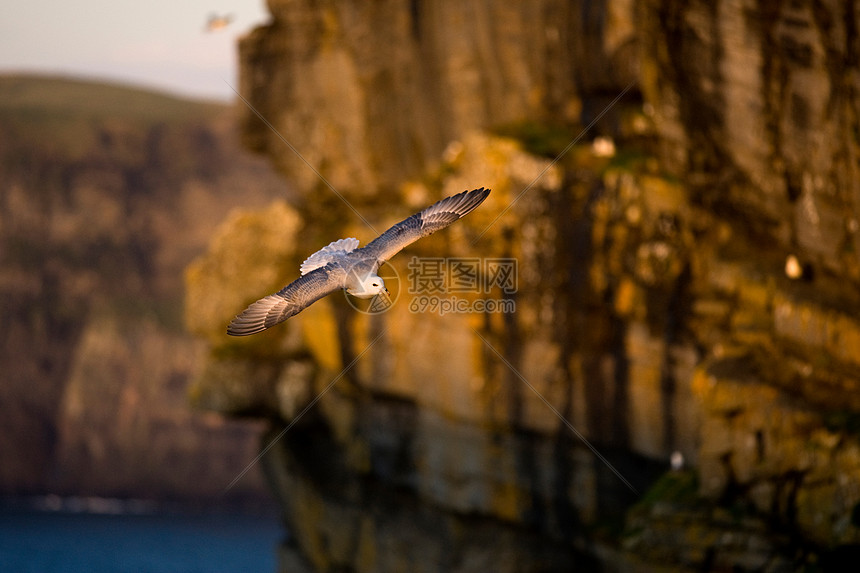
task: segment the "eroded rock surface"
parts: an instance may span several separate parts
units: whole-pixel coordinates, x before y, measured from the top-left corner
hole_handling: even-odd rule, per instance
[[[483,185],[495,190],[486,203],[460,223],[407,249],[392,261],[403,281],[413,257],[513,258],[518,262],[516,293],[489,290],[460,296],[514,302],[515,312],[434,313],[412,305],[421,295],[407,290],[388,313],[367,317],[336,294],[253,341],[231,341],[213,328],[198,329],[212,343],[212,371],[199,382],[201,399],[228,413],[255,409],[275,417],[272,438],[290,426],[263,459],[293,535],[283,552],[283,566],[320,571],[563,571],[576,567],[615,570],[780,570],[796,566],[820,567],[833,551],[850,551],[858,541],[857,323],[857,14],[852,4],[719,2],[717,6],[668,2],[579,4],[546,1],[515,8],[479,3],[310,3],[272,0],[273,21],[242,42],[242,93],[301,156],[247,110],[245,139],[298,183],[303,196],[293,207],[305,225],[294,245],[276,247],[270,257],[288,263],[280,282],[294,279],[301,259],[335,238],[357,236],[365,243],[388,225],[445,195]],[[582,139],[579,132],[632,82],[632,88]],[[234,220],[221,234],[223,246],[244,233]],[[270,283],[243,294],[246,303],[283,285]],[[245,276],[272,268],[272,261],[249,261]],[[229,251],[214,247],[199,269]],[[223,325],[241,308],[223,309]],[[339,195],[370,223],[364,224]]]

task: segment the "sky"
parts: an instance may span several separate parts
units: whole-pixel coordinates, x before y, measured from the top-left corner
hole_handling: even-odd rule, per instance
[[[149,87],[188,97],[229,101],[236,97],[230,86],[237,87],[237,39],[269,19],[264,0],[58,0],[8,1],[0,3],[0,73],[33,72],[79,76]],[[219,15],[232,15],[233,19],[225,29],[209,32],[205,31],[207,21],[212,13]]]

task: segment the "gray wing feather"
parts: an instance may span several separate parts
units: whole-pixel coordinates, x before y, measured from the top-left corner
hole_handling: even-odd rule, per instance
[[[418,213],[394,225],[373,241],[360,250],[365,254],[373,257],[381,262],[389,259],[406,246],[425,236],[446,227],[469,213],[482,203],[490,193],[490,189],[481,188],[470,191],[465,191],[441,200]]]
[[[293,316],[321,298],[343,287],[345,272],[338,266],[331,263],[312,271],[291,283],[278,292],[256,301],[232,320],[227,329],[228,335],[241,336],[254,334],[267,329]]]

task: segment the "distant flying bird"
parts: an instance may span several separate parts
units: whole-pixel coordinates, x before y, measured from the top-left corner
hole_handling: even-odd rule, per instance
[[[471,212],[483,202],[490,193],[490,189],[481,188],[460,193],[441,200],[420,212],[394,225],[363,248],[357,249],[359,242],[356,238],[345,238],[331,243],[306,259],[301,266],[301,277],[274,294],[258,300],[233,319],[227,329],[228,335],[243,336],[258,333],[290,318],[321,298],[340,289],[357,298],[368,299],[378,295],[388,300],[389,294],[382,278],[377,275],[378,267],[408,245],[449,225]]]
[[[233,20],[234,16],[231,14],[223,15],[219,15],[212,13],[209,17],[205,26],[204,31],[211,32],[226,28]]]

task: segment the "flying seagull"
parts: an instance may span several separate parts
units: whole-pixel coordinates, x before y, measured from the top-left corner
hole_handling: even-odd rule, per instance
[[[213,13],[209,15],[209,16],[203,31],[210,32],[217,31],[225,28],[233,21],[234,17],[232,14],[220,15]]]
[[[232,320],[227,329],[228,335],[243,336],[258,333],[290,318],[324,296],[341,289],[358,298],[371,298],[378,295],[387,298],[389,294],[382,278],[377,275],[378,267],[408,245],[447,226],[468,214],[482,203],[490,193],[490,189],[480,188],[445,198],[393,226],[363,248],[358,248],[359,241],[354,238],[345,238],[331,243],[306,259],[301,266],[301,276],[278,292],[256,301]]]

